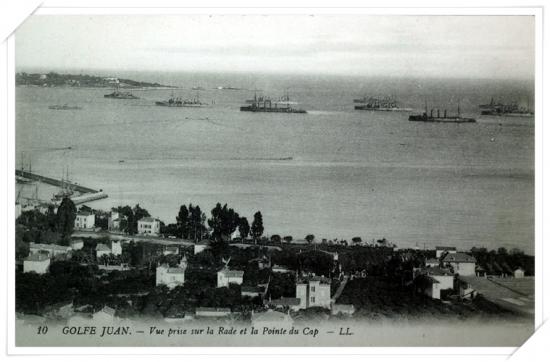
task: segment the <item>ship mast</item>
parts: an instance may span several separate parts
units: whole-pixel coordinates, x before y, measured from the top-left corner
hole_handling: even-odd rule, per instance
[[[425,97],[425,114],[427,117],[428,111],[427,113],[428,109],[427,100]]]

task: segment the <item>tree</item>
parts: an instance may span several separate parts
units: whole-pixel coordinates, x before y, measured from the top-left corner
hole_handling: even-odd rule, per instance
[[[362,242],[362,241],[361,237],[353,237],[352,240],[353,243],[356,244],[361,244]]]
[[[57,214],[56,216],[54,205],[48,205],[48,208],[46,212],[46,219],[48,227],[50,230],[55,232],[57,229]]]
[[[270,237],[270,241],[274,243],[280,243],[281,241],[281,236],[276,234],[275,234]]]
[[[231,234],[233,234],[239,225],[240,221],[240,216],[232,208],[228,208],[226,203],[222,208],[221,203],[217,203],[215,208],[211,212],[211,217],[208,221],[208,225],[212,228],[213,232],[213,238],[216,240],[228,240]]]
[[[239,232],[241,237],[243,241],[247,238],[250,233],[250,226],[246,217],[242,217],[239,222]]]
[[[188,233],[189,233],[188,229],[189,217],[189,211],[185,205],[181,205],[180,208],[179,212],[176,218],[177,224],[177,235],[182,238],[184,239],[188,238]]]
[[[258,238],[262,236],[263,232],[264,232],[263,219],[262,215],[260,211],[257,211],[254,215],[254,219],[251,228],[251,234],[253,237],[256,242]]]
[[[57,229],[61,234],[62,240],[67,242],[74,229],[74,223],[76,216],[76,207],[72,200],[68,197],[64,197],[58,209],[57,214]]]
[[[121,230],[131,235],[135,234],[137,231],[137,220],[135,226],[135,231],[133,227],[134,225],[134,212],[130,206],[127,205],[123,207],[118,207],[113,211],[117,211],[121,215],[120,224],[120,230]]]
[[[309,234],[307,236],[306,234],[305,240],[309,243],[307,244],[311,244],[315,239],[315,236],[313,234]]]
[[[292,236],[285,236],[283,239],[284,241],[288,243],[292,242],[293,238]]]
[[[149,212],[145,209],[140,207],[139,203],[138,205],[137,203],[133,209],[133,211],[135,218],[135,222],[136,222],[145,217],[149,217],[151,216]]]
[[[188,208],[190,215],[189,219],[188,226],[189,237],[196,241],[201,240],[204,233],[205,229],[204,223],[206,218],[204,214],[201,210],[199,206],[193,206],[191,203]]]

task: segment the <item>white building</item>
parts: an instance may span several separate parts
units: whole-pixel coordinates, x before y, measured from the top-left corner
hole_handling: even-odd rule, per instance
[[[187,262],[185,256],[180,262],[179,267],[170,267],[165,264],[161,265],[156,268],[156,285],[166,285],[169,289],[173,289],[177,286],[184,285],[185,281],[185,271],[187,267]]]
[[[122,242],[118,240],[112,240],[111,243],[111,253],[114,255],[121,255],[122,253]]]
[[[96,247],[96,258],[98,259],[102,256],[111,254],[111,250],[107,245],[103,244],[97,244]]]
[[[440,265],[440,261],[436,258],[430,258],[425,261],[426,267],[438,267]]]
[[[208,242],[204,241],[202,242],[201,242],[194,244],[194,254],[197,254],[207,249],[209,246]]]
[[[475,271],[476,264],[476,260],[474,257],[464,253],[450,253],[445,256],[442,261],[445,267],[451,267],[455,273],[464,276],[476,276],[476,269]]]
[[[112,211],[109,216],[108,221],[108,230],[111,231],[119,231],[120,229],[120,216],[119,212],[113,211]]]
[[[439,259],[444,253],[453,254],[457,252],[456,247],[442,246],[436,246],[435,250],[436,252],[436,258]]]
[[[300,298],[300,309],[304,309],[312,307],[321,307],[330,309],[331,305],[331,298],[330,291],[331,283],[330,279],[323,277],[313,276],[298,281],[296,285],[296,298]]]
[[[429,296],[434,299],[441,299],[441,291],[455,288],[454,287],[454,277],[453,273],[449,270],[437,267],[432,267],[426,269],[421,272],[422,274],[418,276],[417,285],[421,292]]]
[[[178,255],[179,253],[179,247],[177,246],[168,246],[164,249],[163,254],[164,255]]]
[[[23,269],[24,273],[30,272],[34,272],[38,274],[43,274],[47,273],[49,268],[51,259],[47,254],[35,253],[37,254],[32,254],[25,259],[24,258]]]
[[[71,251],[71,246],[63,246],[55,244],[49,244],[33,243],[29,243],[29,248],[30,254],[47,253],[51,257],[59,256],[60,255],[64,255]]]
[[[79,211],[76,216],[74,223],[74,228],[78,230],[89,230],[94,229],[95,225],[95,214],[92,213],[87,211]]]
[[[155,218],[149,217],[145,217],[139,220],[138,221],[138,234],[144,235],[157,236],[159,235],[160,231],[160,220]]]
[[[240,285],[243,283],[243,279],[244,271],[230,270],[227,267],[217,272],[217,288],[223,287],[227,287],[231,284],[236,284]]]
[[[521,268],[519,268],[514,271],[514,278],[524,278],[525,271]]]
[[[72,239],[70,243],[70,248],[73,250],[79,250],[83,248],[84,244],[83,240],[81,239]]]

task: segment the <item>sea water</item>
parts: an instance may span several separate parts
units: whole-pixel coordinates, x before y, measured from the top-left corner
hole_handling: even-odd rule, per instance
[[[109,198],[90,203],[90,207],[108,210],[113,206],[138,204],[167,223],[174,223],[180,204],[199,204],[207,216],[217,202],[226,203],[251,221],[253,213],[259,210],[263,213],[266,234],[292,235],[297,240],[311,233],[318,239],[349,238],[356,236],[369,241],[384,237],[401,247],[453,245],[466,250],[474,246],[519,248],[531,254],[534,249],[534,117],[522,118],[479,116],[477,105],[489,102],[491,97],[507,101],[532,99],[532,83],[519,81],[431,80],[306,76],[116,73],[121,77],[178,86],[183,89],[134,90],[139,100],[104,99],[111,90],[98,88],[64,88],[16,87],[16,145],[17,165],[32,160],[33,172],[60,179],[68,166],[71,181],[108,193]],[[414,113],[421,113],[427,100],[429,109],[447,109],[449,114],[456,114],[460,105],[461,114],[478,119],[476,124],[452,124],[408,122],[408,113],[355,111],[352,100],[365,95],[393,95],[405,107],[415,108]],[[277,97],[288,93],[308,114],[276,114],[240,112],[238,107],[254,96],[255,91]],[[198,96],[210,106],[202,108],[173,108],[154,106],[155,101],[168,99],[172,93],[183,98],[197,97],[196,86],[206,88]],[[82,106],[82,110],[50,110],[48,105],[65,104]],[[42,198],[51,199],[52,188],[41,187]],[[218,86],[233,86],[242,90],[219,90]]]

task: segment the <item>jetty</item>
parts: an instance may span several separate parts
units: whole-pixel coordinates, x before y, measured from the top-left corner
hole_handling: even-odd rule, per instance
[[[75,204],[79,204],[95,200],[103,199],[109,197],[101,190],[97,190],[64,180],[60,180],[27,171],[15,169],[15,173],[16,179],[25,182],[32,181],[36,181],[62,188],[63,187],[68,187],[81,195],[69,197]]]

